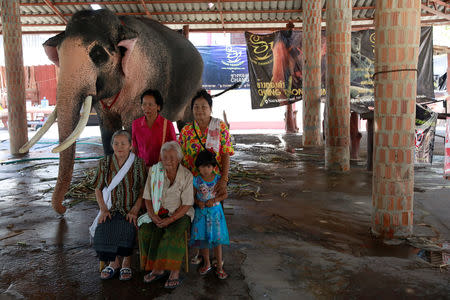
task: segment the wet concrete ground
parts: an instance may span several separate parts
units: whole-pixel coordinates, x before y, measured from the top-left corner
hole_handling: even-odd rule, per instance
[[[439,269],[417,257],[418,247],[450,240],[450,182],[442,178],[443,157],[438,148],[432,166],[416,167],[414,208],[415,216],[414,237],[401,245],[388,245],[370,235],[371,195],[372,174],[365,170],[364,145],[361,149],[362,160],[352,162],[352,170],[346,174],[333,174],[324,170],[324,150],[302,149],[299,135],[235,135],[236,154],[232,159],[230,198],[225,201],[225,211],[232,243],[224,248],[225,269],[231,276],[222,282],[211,273],[202,278],[197,271],[197,266],[191,265],[189,273],[183,272],[184,280],[182,286],[172,291],[163,289],[164,281],[145,285],[142,280],[144,274],[138,271],[137,255],[134,260],[134,278],[129,282],[121,282],[117,279],[102,282],[99,278],[98,261],[90,245],[87,230],[97,212],[96,202],[67,199],[65,205],[72,205],[62,219],[52,211],[50,202],[52,189],[56,181],[57,160],[40,160],[0,166],[0,297],[36,299],[180,299],[368,299],[450,299],[450,275],[448,269]],[[77,147],[78,155],[85,158],[100,155],[99,138],[92,138]],[[80,181],[88,169],[96,166],[96,160],[81,160],[75,166],[74,182]],[[35,157],[51,157],[49,144],[39,144],[29,156]],[[4,142],[0,146],[0,156],[6,157]]]

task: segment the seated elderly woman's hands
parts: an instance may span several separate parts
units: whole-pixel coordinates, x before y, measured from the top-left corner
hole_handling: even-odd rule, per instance
[[[111,216],[109,210],[105,209],[101,209],[101,213],[99,219],[98,218],[98,223],[100,224],[106,221],[108,217],[110,220],[111,218]]]
[[[139,207],[133,206],[133,207],[128,213],[126,216],[126,220],[131,223],[137,226],[137,219],[138,215]]]

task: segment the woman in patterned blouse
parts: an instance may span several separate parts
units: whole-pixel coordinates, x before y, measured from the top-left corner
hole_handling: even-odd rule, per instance
[[[220,174],[221,178],[217,185],[217,189],[225,189],[228,179],[228,175],[230,163],[230,157],[235,153],[232,145],[229,131],[226,125],[223,121],[216,119],[211,116],[212,106],[212,100],[211,96],[206,90],[202,89],[193,97],[191,104],[191,108],[194,117],[194,121],[184,126],[181,131],[179,136],[179,140],[184,156],[182,164],[193,173],[193,176],[199,176],[199,171],[195,165],[195,160],[198,154],[203,150],[214,151],[217,162],[218,163],[214,170],[214,174]],[[217,120],[217,147],[210,149],[208,142],[209,136],[214,128],[211,125]]]

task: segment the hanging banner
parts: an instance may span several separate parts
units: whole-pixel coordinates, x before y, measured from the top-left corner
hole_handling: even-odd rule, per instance
[[[203,81],[203,88],[211,90],[211,89],[220,90],[230,87],[237,82],[241,82],[245,83],[240,88],[249,88],[246,51],[246,45],[231,45],[229,46],[202,46],[196,47],[200,53],[204,62]]]
[[[302,100],[302,32],[285,30],[263,35],[259,34],[245,33],[247,48],[248,69],[252,102],[252,108],[255,109],[275,107]],[[374,83],[373,79],[375,54],[375,30],[364,30],[351,33],[351,85],[350,90],[351,100],[351,109],[359,113],[369,112],[369,106],[374,106]],[[420,47],[418,63],[417,98],[434,98],[432,63],[432,27],[423,27],[421,31]],[[325,32],[322,32],[322,96],[325,96],[326,76],[326,41]]]
[[[302,100],[302,46],[301,42],[302,38],[302,32],[293,30],[284,30],[265,35],[246,33],[248,67],[252,104],[253,109],[276,107]],[[326,68],[322,68],[322,85],[324,88],[324,77]],[[322,60],[324,63],[325,57],[325,47],[322,47]],[[325,45],[325,39],[323,35],[321,44]]]
[[[416,106],[415,136],[415,163],[420,164],[432,164],[434,145],[435,135],[435,131],[437,120],[438,114],[418,104]]]

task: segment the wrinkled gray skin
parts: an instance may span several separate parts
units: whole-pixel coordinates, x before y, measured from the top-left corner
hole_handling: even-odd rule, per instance
[[[182,35],[149,18],[125,16],[118,17],[108,10],[78,11],[67,24],[66,31],[50,39],[44,43],[45,50],[50,59],[60,67],[57,90],[57,117],[60,142],[64,141],[71,133],[78,122],[80,109],[85,97],[89,95],[93,95],[93,104],[99,116],[103,146],[106,155],[113,152],[110,143],[112,134],[123,126],[131,131],[131,123],[137,118],[142,116],[140,105],[140,96],[146,89],[156,89],[160,91],[165,101],[161,115],[173,121],[181,119],[188,102],[200,87],[203,64],[201,56],[192,44]],[[60,154],[58,178],[52,200],[52,206],[59,213],[66,212],[62,200],[69,187],[72,176],[75,150],[75,143]]]

